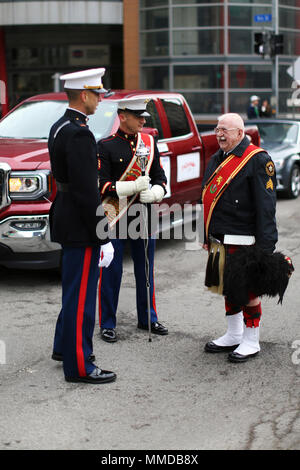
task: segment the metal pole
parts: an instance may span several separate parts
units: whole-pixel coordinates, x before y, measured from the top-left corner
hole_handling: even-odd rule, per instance
[[[273,103],[272,101],[270,105],[275,106],[276,112],[276,116],[278,111],[279,93],[278,88],[279,90],[278,77],[278,55],[275,55],[272,59],[272,95]],[[279,28],[278,19],[278,0],[272,0],[272,16],[273,32],[276,36],[278,33]]]
[[[146,284],[147,298],[148,327],[148,334],[149,332],[148,341],[150,342],[152,341],[151,332],[151,315],[150,292],[150,279],[149,281],[150,273],[149,267],[148,246],[149,241],[148,230],[148,213],[147,204],[142,204],[142,216],[144,243],[145,265]],[[147,148],[142,144],[139,149],[138,148],[136,153],[139,157],[140,164],[141,168],[141,175],[145,177],[146,171],[146,162],[148,161],[147,154],[149,153]]]

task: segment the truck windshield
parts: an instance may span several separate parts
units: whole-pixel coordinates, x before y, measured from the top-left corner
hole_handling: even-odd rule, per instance
[[[37,101],[27,102],[18,107],[17,109],[2,119],[0,123],[0,138],[25,139],[48,139],[49,132],[51,127],[64,113],[68,105],[67,101]],[[112,101],[103,101],[99,103],[96,114],[89,116],[88,126],[94,134],[97,140],[110,135],[117,115],[117,103]]]

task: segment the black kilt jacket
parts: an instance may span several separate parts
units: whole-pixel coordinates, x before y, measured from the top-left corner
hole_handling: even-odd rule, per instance
[[[254,155],[234,178],[222,195],[214,208],[209,227],[209,234],[255,235],[256,240],[256,244],[266,252],[271,253],[274,251],[278,236],[275,217],[276,207],[276,177],[274,164],[267,152],[263,151]],[[211,158],[206,169],[202,185],[204,187],[206,182],[218,166],[226,157],[220,148]],[[230,153],[235,155],[241,157],[249,144],[248,138],[244,137],[240,144]]]
[[[52,127],[50,131],[48,145],[52,172],[56,182],[63,184],[63,190],[58,190],[50,211],[50,220],[51,240],[67,246],[97,246],[110,241],[107,239],[99,240],[96,234],[96,227],[101,218],[96,215],[96,211],[101,202],[98,179],[98,166],[97,145],[93,134],[88,128],[86,116],[78,111],[68,108],[65,113]]]

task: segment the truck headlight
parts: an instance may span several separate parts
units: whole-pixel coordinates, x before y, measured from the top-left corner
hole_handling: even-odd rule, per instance
[[[28,177],[22,176],[24,177],[11,177],[9,180],[9,191],[12,193],[31,193],[36,191],[37,190],[39,186],[39,182],[37,177]]]
[[[9,195],[12,200],[36,200],[49,193],[49,182],[50,172],[46,170],[42,170],[38,171],[28,172],[11,171],[8,185],[9,183]]]

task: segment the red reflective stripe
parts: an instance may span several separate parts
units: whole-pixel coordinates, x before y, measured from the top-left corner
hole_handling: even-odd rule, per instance
[[[98,291],[98,298],[99,308],[98,306],[99,314],[99,326],[101,327],[102,310],[101,305],[101,290],[102,276],[103,268],[100,268],[99,282]]]
[[[82,344],[82,334],[84,311],[85,308],[86,294],[92,253],[92,249],[93,248],[89,247],[85,249],[83,268],[80,287],[79,294],[77,313],[76,336],[76,351],[77,361],[79,376],[86,376],[85,362]]]
[[[156,309],[155,294],[155,289],[154,274],[154,265],[153,267],[152,277],[153,281],[153,294],[152,298],[153,308],[156,314],[157,320],[158,318]]]

